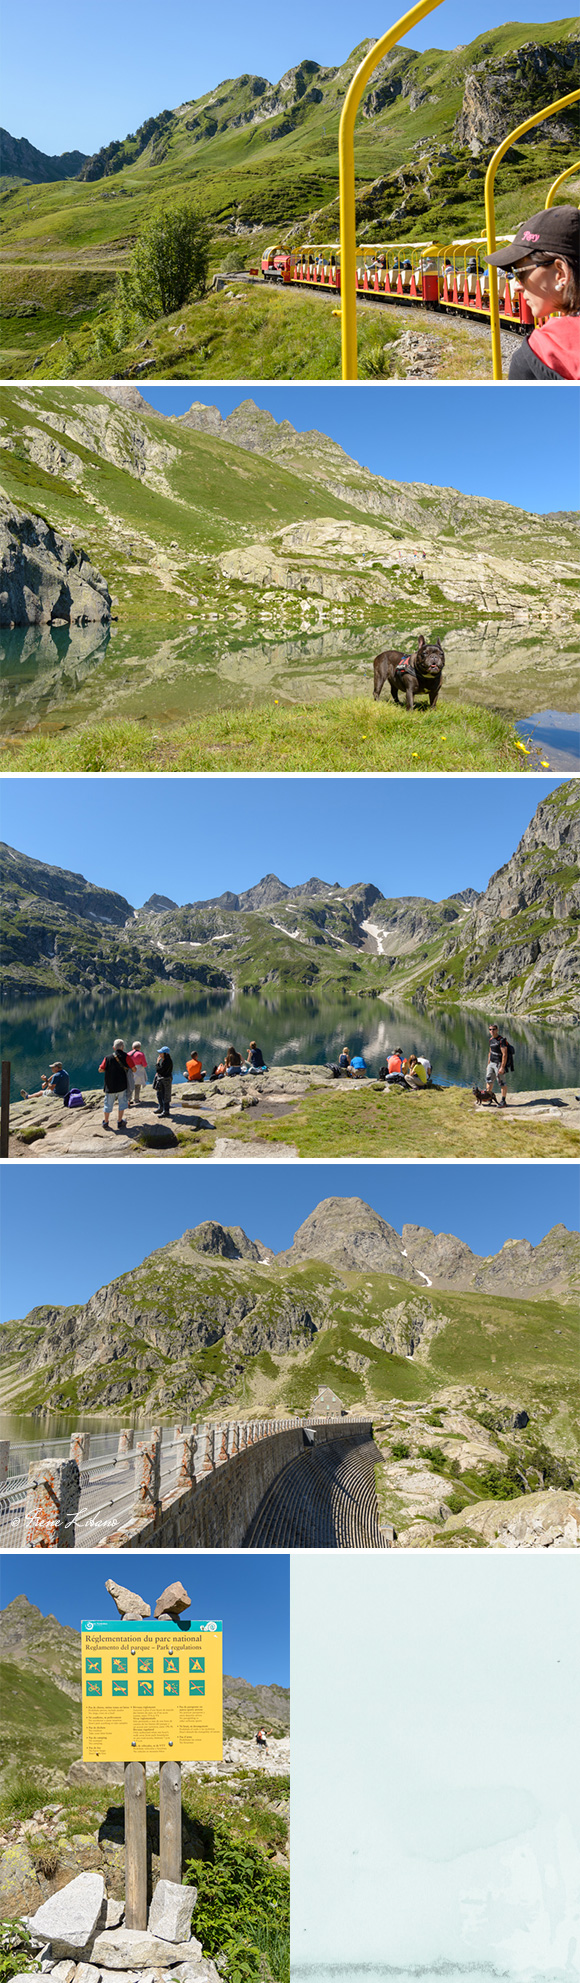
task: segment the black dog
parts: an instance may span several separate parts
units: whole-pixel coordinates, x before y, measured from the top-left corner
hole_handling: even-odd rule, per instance
[[[445,655],[440,641],[427,645],[422,634],[418,639],[415,658],[403,654],[401,650],[386,650],[377,656],[374,662],[374,700],[379,698],[385,682],[389,682],[392,699],[399,704],[399,689],[405,689],[407,711],[413,711],[414,697],[419,691],[428,693],[430,707],[435,707],[440,690],[442,673],[445,663]]]
[[[476,1086],[473,1086],[472,1091],[477,1106],[500,1107],[494,1094],[485,1090],[483,1091]]]

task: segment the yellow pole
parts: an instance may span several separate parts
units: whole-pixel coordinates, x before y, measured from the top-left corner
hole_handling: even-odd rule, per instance
[[[492,157],[487,171],[485,183],[485,212],[488,255],[494,253],[496,246],[494,184],[498,166],[510,146],[537,124],[580,99],[580,88],[553,103],[524,121],[507,136]],[[490,318],[492,347],[492,364],[494,381],[502,381],[502,369],[497,269],[490,265],[489,275]]]
[[[441,0],[421,0],[396,22],[390,30],[375,43],[356,72],[347,92],[339,126],[339,178],[341,271],[342,376],[344,380],[357,379],[356,265],[356,219],[354,141],[355,118],[362,94],[367,82],[387,52],[423,18],[441,4]]]
[[[559,175],[552,184],[546,197],[545,206],[546,210],[552,207],[555,195],[561,184],[575,172],[580,171],[580,160],[578,160]]]

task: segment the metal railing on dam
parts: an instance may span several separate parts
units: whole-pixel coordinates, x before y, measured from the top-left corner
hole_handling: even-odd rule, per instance
[[[157,1427],[136,1441],[133,1431],[120,1431],[116,1452],[99,1436],[100,1453],[91,1458],[91,1434],[79,1432],[71,1437],[67,1453],[29,1459],[28,1470],[10,1471],[6,1447],[2,1451],[4,1481],[0,1488],[0,1546],[5,1549],[223,1547],[386,1547],[388,1541],[379,1524],[374,1469],[382,1457],[374,1444],[371,1420],[329,1416],[272,1420],[209,1422],[168,1434]]]

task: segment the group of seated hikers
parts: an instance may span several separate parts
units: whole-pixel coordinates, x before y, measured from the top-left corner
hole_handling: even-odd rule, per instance
[[[432,1069],[430,1060],[424,1056],[417,1056],[414,1050],[405,1058],[402,1047],[396,1047],[388,1055],[385,1065],[379,1069],[378,1078],[389,1084],[397,1084],[416,1089],[421,1089],[431,1084]],[[370,1071],[362,1055],[351,1055],[348,1047],[344,1045],[336,1063],[332,1063],[332,1072],[337,1077],[364,1078]]]
[[[237,1076],[255,1073],[263,1073],[268,1071],[261,1049],[253,1039],[250,1043],[244,1060],[233,1046],[229,1047],[224,1059],[211,1070],[210,1080],[218,1080],[225,1076]]]

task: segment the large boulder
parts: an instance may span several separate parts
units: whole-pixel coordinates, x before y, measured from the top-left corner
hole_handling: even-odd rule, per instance
[[[29,1921],[29,1930],[34,1939],[51,1943],[53,1958],[72,1957],[78,1962],[91,1958],[94,1938],[106,1917],[106,1892],[102,1874],[93,1871],[80,1874],[41,1905]]]
[[[118,1930],[102,1932],[97,1936],[92,1953],[94,1962],[106,1972],[113,1970],[140,1970],[150,1967],[168,1968],[186,1961],[194,1963],[203,1956],[201,1944],[194,1937],[185,1943],[172,1942],[147,1930],[129,1929],[121,1926]]]
[[[160,1879],[155,1889],[149,1911],[148,1922],[148,1931],[168,1942],[183,1942],[190,1934],[191,1920],[197,1896],[195,1887],[178,1884],[167,1879]]]
[[[112,602],[106,581],[92,565],[86,553],[58,534],[42,517],[17,511],[10,503],[2,502],[0,506],[0,627],[27,626],[58,621],[78,625],[94,622],[103,624],[110,622]]]

